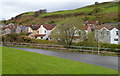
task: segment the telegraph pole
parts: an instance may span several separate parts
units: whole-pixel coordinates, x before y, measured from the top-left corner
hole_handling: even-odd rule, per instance
[[[97,46],[98,56],[99,54],[99,46],[98,37],[98,33],[97,36]]]

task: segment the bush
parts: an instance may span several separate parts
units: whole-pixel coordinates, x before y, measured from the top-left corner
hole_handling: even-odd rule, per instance
[[[3,42],[14,42],[27,43],[32,43],[45,44],[57,44],[59,43],[47,40],[43,40],[34,38],[31,38],[27,36],[23,33],[18,34],[12,33],[13,34],[8,34],[4,36],[1,37]]]
[[[13,42],[15,42],[16,41],[18,36],[19,36],[19,34],[13,33],[9,34],[8,34],[4,36],[4,41]]]
[[[20,36],[19,35],[17,42],[25,42],[29,43],[32,42],[31,38],[28,37],[24,35]]]
[[[43,44],[57,44],[59,43],[47,40],[35,39],[36,43]]]
[[[98,43],[99,45],[99,47],[102,48],[111,48],[109,49],[100,49],[101,51],[105,51],[116,52],[120,52],[120,50],[114,50],[116,49],[120,49],[120,45],[119,44],[115,44],[101,43],[94,42],[90,41],[92,42],[88,41],[83,41],[78,43],[77,42],[76,46],[80,46],[93,47],[98,47]],[[85,49],[85,48],[84,47],[84,49]],[[88,50],[89,50],[89,49],[88,48]]]
[[[93,47],[97,47],[97,42],[93,41],[89,42],[91,41],[84,41],[77,43],[76,46],[84,46]]]
[[[118,44],[112,44],[104,43],[100,43],[100,46],[106,48],[111,48],[116,49],[120,49],[120,45]]]

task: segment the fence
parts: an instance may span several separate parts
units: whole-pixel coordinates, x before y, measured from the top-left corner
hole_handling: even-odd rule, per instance
[[[69,50],[73,52],[86,52],[100,54],[115,54],[120,55],[119,51],[120,53],[120,49],[107,48],[93,47],[77,46],[70,46],[69,48],[65,48],[65,45],[59,45],[45,44],[41,44],[29,43],[25,43],[11,42],[13,43],[9,42],[4,42],[3,45],[8,46],[27,46],[32,47],[45,48],[55,49],[64,50]],[[114,51],[114,52],[113,53],[113,51]]]

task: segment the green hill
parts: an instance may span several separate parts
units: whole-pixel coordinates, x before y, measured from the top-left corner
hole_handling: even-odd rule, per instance
[[[100,15],[101,16],[106,15],[103,17],[109,16],[110,20],[108,21],[104,21],[107,22],[117,22],[118,20],[118,6],[119,8],[118,2],[105,2],[103,3],[96,4],[88,6],[87,6],[80,8],[72,10],[59,11],[53,12],[49,12],[41,14],[37,14],[37,16],[35,16],[36,12],[29,12],[23,13],[19,15],[14,18],[11,19],[7,21],[5,21],[6,25],[8,23],[12,23],[10,22],[17,24],[21,24],[21,23],[25,25],[32,24],[42,24],[54,22],[58,22],[58,21],[63,19],[64,18],[76,16],[74,17],[79,16],[82,18],[82,17],[86,18],[84,17],[89,17],[88,21],[89,20],[96,20],[96,15]]]

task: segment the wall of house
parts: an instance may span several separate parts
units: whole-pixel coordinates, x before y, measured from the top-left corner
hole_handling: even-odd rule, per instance
[[[45,40],[49,37],[48,36],[44,36],[42,37],[37,37],[37,39],[41,39]]]
[[[15,31],[15,33],[19,33],[17,34],[21,33],[21,31],[20,27],[17,27]]]
[[[30,32],[28,33],[33,32],[32,28],[30,27],[28,27],[28,32]]]
[[[30,32],[29,32],[29,28],[28,27],[24,30],[22,31],[25,33],[32,33]],[[31,28],[31,30],[32,30],[32,29]]]
[[[52,30],[47,30],[47,35],[50,35]]]
[[[119,30],[115,28],[113,28],[110,32],[110,43],[113,44],[119,44],[119,35],[116,34],[117,30],[119,33]],[[114,40],[117,39],[118,39],[118,41]]]
[[[40,35],[41,34],[47,34],[47,31],[43,26],[42,24],[41,26],[38,30]]]
[[[104,28],[101,29],[96,32],[96,37],[98,38],[98,42],[109,43],[110,43],[110,31],[108,29]]]
[[[4,31],[5,34],[10,34],[11,32],[12,31],[8,28],[7,27]]]

